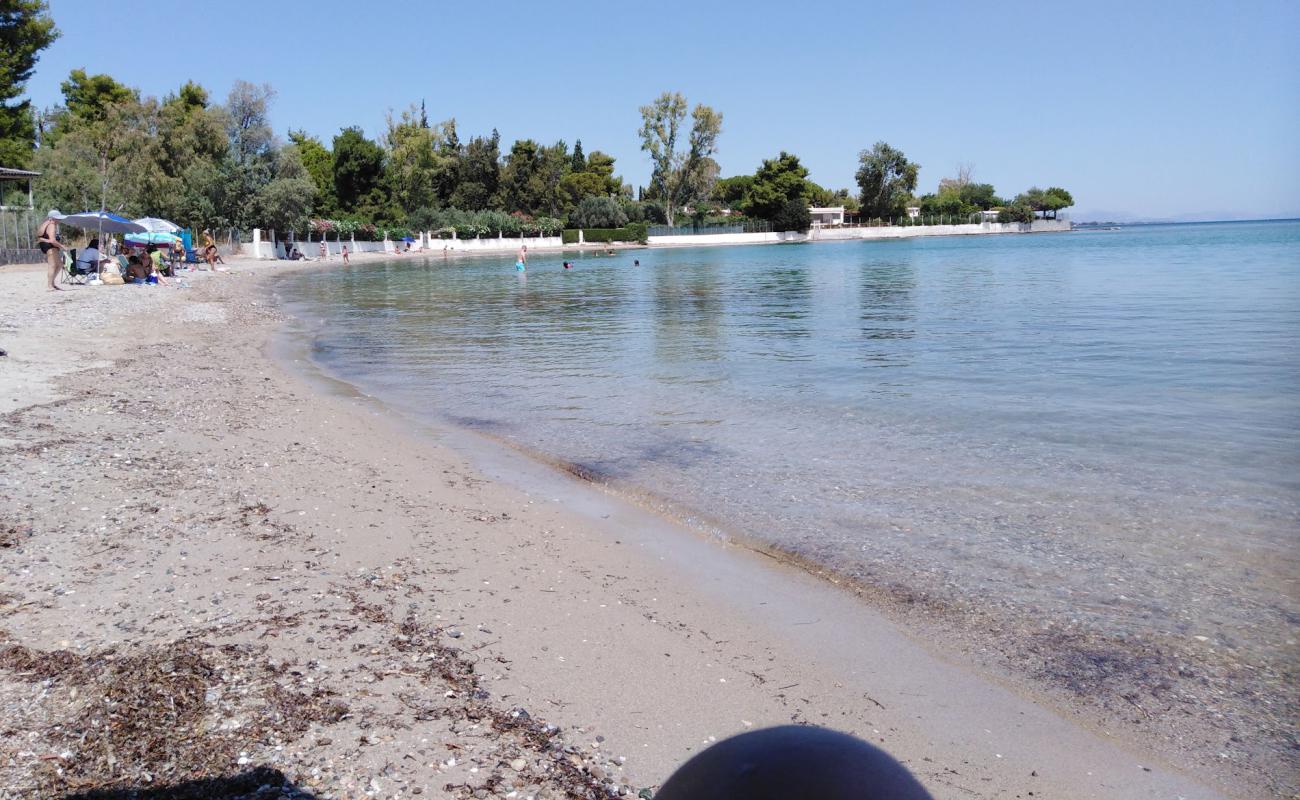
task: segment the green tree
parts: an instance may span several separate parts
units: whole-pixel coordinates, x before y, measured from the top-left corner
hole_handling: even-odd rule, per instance
[[[562,140],[551,146],[542,146],[530,139],[515,141],[501,174],[501,196],[503,208],[507,211],[535,215],[541,214],[556,216],[563,212],[564,202],[559,189],[571,161],[566,144]]]
[[[651,180],[651,198],[663,201],[668,224],[673,224],[674,215],[679,208],[708,197],[717,178],[717,165],[712,157],[717,149],[717,139],[721,131],[722,115],[707,106],[698,103],[691,112],[692,123],[685,147],[681,147],[679,141],[686,116],[687,102],[680,93],[665,92],[649,105],[640,108],[643,124],[639,132],[642,144],[640,148],[649,154],[654,165]]]
[[[562,200],[566,207],[573,208],[577,206],[586,199],[606,197],[610,196],[608,181],[597,173],[585,172],[571,172],[563,176],[560,182],[559,190]]]
[[[811,186],[807,180],[808,170],[801,165],[797,157],[782,150],[777,158],[764,160],[757,172],[741,205],[742,212],[749,216],[772,221],[780,214],[784,214],[791,201],[798,200],[806,206],[811,195]]]
[[[353,212],[363,205],[374,203],[374,193],[380,188],[384,167],[384,150],[376,143],[366,138],[360,128],[354,126],[343,129],[333,140],[334,178],[335,195],[342,211]]]
[[[1022,223],[1032,223],[1035,217],[1035,209],[1030,205],[1018,199],[1010,205],[999,210],[997,220],[1001,223],[1019,222]]]
[[[570,226],[581,228],[618,228],[628,224],[628,217],[621,204],[616,198],[607,197],[588,197],[581,201],[570,216]]]
[[[623,184],[621,179],[614,175],[615,158],[601,151],[595,150],[586,159],[586,173],[593,174],[601,178],[604,183],[604,194],[620,194]]]
[[[33,72],[40,53],[57,39],[59,33],[48,13],[48,4],[43,0],[5,0],[0,6],[0,165],[22,169],[30,164],[34,142],[35,118],[29,100],[19,101]]]
[[[559,218],[565,211],[566,205],[559,186],[570,169],[571,159],[566,142],[561,140],[553,145],[543,148],[540,154],[539,197],[532,214]]]
[[[299,159],[315,187],[313,206],[317,213],[324,215],[334,214],[337,209],[337,201],[334,194],[334,161],[332,152],[317,138],[300,130],[289,132],[290,142],[297,148]]]
[[[973,209],[986,210],[1003,204],[1001,200],[996,195],[995,190],[992,184],[971,182],[964,185],[957,191],[962,202]]]
[[[269,108],[275,92],[269,84],[256,85],[242,80],[236,80],[229,94],[226,105],[228,132],[231,154],[236,164],[254,166],[269,166],[275,152],[275,136],[269,122]]]
[[[843,206],[848,213],[858,213],[860,206],[857,198],[847,189],[832,190],[821,187],[809,181],[812,192],[810,200],[812,205],[820,207],[834,207]]]
[[[1051,214],[1052,218],[1056,218],[1059,210],[1073,206],[1074,202],[1072,195],[1065,189],[1058,187],[1049,187],[1044,193],[1044,211]]]
[[[811,214],[807,202],[799,198],[793,198],[786,201],[779,211],[772,217],[772,224],[775,231],[787,231],[806,232],[811,226]]]
[[[754,175],[739,175],[717,180],[711,194],[711,199],[726,208],[738,211],[747,195],[754,181]]]
[[[84,69],[75,69],[70,72],[69,79],[61,83],[61,89],[66,110],[77,119],[90,122],[102,122],[109,113],[109,109],[121,103],[138,98],[138,91],[117,81],[107,74],[88,75]]]
[[[409,213],[419,208],[434,206],[439,200],[439,179],[444,172],[454,168],[455,159],[437,151],[437,133],[431,128],[421,123],[421,113],[413,106],[396,121],[390,113],[387,121],[388,127],[384,140],[387,150],[387,166],[385,174],[392,199],[403,211]]]
[[[882,141],[876,143],[871,149],[860,151],[859,166],[855,177],[860,190],[861,212],[870,218],[882,218],[901,215],[911,194],[915,189],[920,165],[908,161],[903,152]]]
[[[494,129],[490,137],[474,137],[466,144],[458,169],[458,182],[450,198],[450,205],[456,208],[468,210],[482,210],[491,206],[496,200],[500,182],[500,170],[499,133]]]
[[[541,147],[532,139],[522,139],[515,142],[506,158],[500,181],[501,205],[505,210],[513,212],[531,213],[535,205],[540,202],[541,186]]]
[[[280,231],[305,229],[307,221],[312,212],[312,204],[316,191],[316,185],[303,164],[297,146],[290,144],[280,148],[275,157],[274,177],[258,191],[256,202],[258,213],[258,225]]]
[[[581,140],[577,138],[572,155],[570,171],[574,173],[582,173],[587,171],[587,163],[584,154]]]

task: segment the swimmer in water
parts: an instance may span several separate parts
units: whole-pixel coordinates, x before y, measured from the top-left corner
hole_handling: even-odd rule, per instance
[[[571,268],[571,263],[568,261],[564,261],[563,264],[563,268],[567,270]]]
[[[634,266],[640,266],[640,264],[639,259],[634,259]]]

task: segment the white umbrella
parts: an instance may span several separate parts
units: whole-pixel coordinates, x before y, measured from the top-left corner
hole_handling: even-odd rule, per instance
[[[134,220],[135,223],[144,227],[145,231],[151,233],[176,233],[181,230],[180,226],[167,220],[158,218],[147,217]]]

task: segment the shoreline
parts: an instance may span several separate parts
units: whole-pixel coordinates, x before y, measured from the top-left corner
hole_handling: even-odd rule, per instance
[[[0,783],[21,787],[55,763],[73,776],[79,755],[42,760],[56,746],[51,719],[88,709],[68,693],[95,694],[104,648],[120,648],[128,659],[195,641],[267,651],[204,650],[189,657],[234,665],[272,697],[298,691],[316,717],[285,722],[249,744],[231,727],[195,740],[222,756],[237,739],[247,750],[226,772],[265,763],[321,796],[350,796],[375,782],[379,796],[396,796],[394,786],[454,796],[500,775],[499,787],[559,789],[576,774],[539,766],[566,761],[587,780],[653,787],[707,739],[793,719],[850,730],[892,751],[939,797],[990,797],[1030,791],[1047,796],[1221,795],[1023,696],[934,642],[922,642],[828,582],[739,547],[713,542],[514,452],[465,454],[450,431],[413,427],[376,401],[327,392],[278,365],[269,343],[287,324],[265,295],[266,276],[285,270],[232,259],[231,274],[194,276],[192,289],[72,290],[69,298],[13,290],[3,308],[7,324],[19,303],[37,304],[16,344],[7,329],[6,402],[42,375],[58,390],[24,397],[5,417],[5,521],[16,543],[6,548],[6,624],[10,642],[30,653],[76,653],[76,665],[48,676],[56,702],[35,703],[12,657],[0,661],[4,703],[28,702],[22,718],[52,742],[45,750],[0,737],[5,748],[25,752]],[[88,368],[59,372],[51,367],[79,350],[51,346],[34,365],[23,352],[40,338],[130,296],[134,319],[109,323],[114,330],[146,331],[150,345],[121,352],[121,336],[87,343],[99,355]],[[573,754],[542,747],[510,727],[518,709],[561,726]],[[123,402],[149,402],[156,416],[142,421],[122,416]],[[91,490],[69,494],[51,475],[79,474]],[[40,283],[36,272],[5,269],[0,284]],[[458,658],[476,658],[483,686],[471,686]],[[342,638],[307,667],[315,637]],[[87,597],[114,606],[89,615],[73,611]],[[186,601],[135,609],[133,597]],[[443,671],[427,674],[406,665],[428,661]],[[834,635],[851,624],[855,637]]]
[[[944,642],[937,656],[962,662],[986,677],[1044,706],[1067,712],[1075,721],[1109,738],[1117,736],[1147,747],[1187,769],[1216,753],[1225,769],[1212,772],[1243,778],[1260,766],[1260,757],[1272,757],[1273,773],[1266,770],[1260,782],[1245,782],[1268,794],[1287,797],[1285,757],[1263,746],[1249,751],[1242,746],[1242,719],[1218,725],[1189,711],[1194,698],[1184,697],[1181,686],[1170,690],[1169,678],[1192,665],[1218,670],[1218,663],[1189,661],[1176,636],[1149,642],[1082,628],[1044,626],[1026,638],[1014,624],[966,598],[932,594],[897,575],[855,575],[801,553],[770,542],[672,498],[548,454],[493,432],[389,405],[380,397],[312,360],[311,369],[400,418],[441,432],[456,431],[455,448],[480,468],[499,459],[483,452],[502,450],[581,485],[578,491],[597,492],[739,554],[761,557],[781,568],[798,572],[861,602],[860,609],[881,616],[923,645]],[[1206,696],[1225,684],[1222,674],[1212,674],[1220,682],[1207,685]],[[525,489],[504,472],[493,478]]]

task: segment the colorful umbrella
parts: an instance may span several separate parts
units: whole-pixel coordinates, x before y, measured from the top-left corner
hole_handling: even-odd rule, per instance
[[[142,233],[130,233],[125,236],[125,241],[130,244],[138,245],[157,244],[165,244],[170,245],[172,242],[180,240],[180,237],[174,234],[166,232],[146,232]]]

